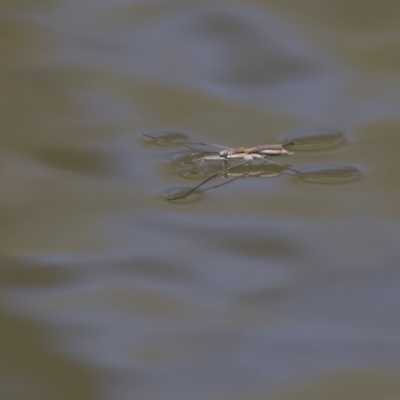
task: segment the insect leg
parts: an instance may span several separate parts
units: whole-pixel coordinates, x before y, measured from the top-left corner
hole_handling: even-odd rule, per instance
[[[224,169],[218,172],[213,174],[209,177],[193,188],[189,190],[189,191],[182,195],[177,197],[169,198],[168,200],[172,201],[174,200],[178,200],[186,197],[205,184],[214,178],[228,171],[232,170],[241,166],[249,163],[249,161],[245,161],[234,166],[227,168]]]
[[[206,191],[223,186],[235,181],[236,180],[247,176],[250,172],[251,171],[247,171],[240,175],[226,181],[216,185],[210,187],[206,189],[203,190]],[[267,160],[265,160],[258,165],[261,166],[267,162]],[[241,163],[241,165],[242,165],[246,163]]]
[[[290,170],[300,175],[305,175],[305,174],[293,168],[289,167],[285,165],[274,161],[270,158],[266,158],[265,160],[270,163],[273,164],[283,167],[286,169]]]

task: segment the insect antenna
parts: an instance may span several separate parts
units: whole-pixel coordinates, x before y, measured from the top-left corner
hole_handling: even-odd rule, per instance
[[[172,143],[182,145],[190,148],[189,145],[208,146],[223,149],[229,150],[233,150],[231,148],[224,146],[209,143],[203,142],[192,142],[178,141],[174,141],[157,137],[149,134],[143,134],[143,136],[150,138],[156,141],[159,141],[168,143]]]
[[[286,143],[282,144],[282,146],[283,148],[293,146],[297,144],[294,142],[288,142],[290,143]]]

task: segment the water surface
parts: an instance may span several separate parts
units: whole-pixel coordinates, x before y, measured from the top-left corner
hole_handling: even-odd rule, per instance
[[[272,1],[201,2],[161,1],[48,1],[3,2],[0,95],[2,110],[1,149],[2,217],[0,288],[0,392],[3,399],[159,399],[168,400],[361,398],[366,400],[400,397],[399,283],[398,158],[400,120],[398,114],[400,104],[398,3],[394,2]],[[175,141],[184,138],[235,147],[281,142],[339,132],[344,139],[327,146],[298,144],[293,155],[283,161],[296,169],[337,177],[339,168],[357,172],[357,179],[319,182],[279,173],[271,177],[250,176],[202,193],[195,201],[167,202],[164,195],[179,187],[193,187],[198,181],[182,174],[182,157],[191,152],[187,148],[149,145],[142,133],[176,132]]]

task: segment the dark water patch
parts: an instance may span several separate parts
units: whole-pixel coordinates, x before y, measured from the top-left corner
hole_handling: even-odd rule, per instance
[[[66,269],[46,265],[38,264],[27,259],[14,258],[8,259],[1,259],[0,278],[0,282],[1,286],[25,287],[29,288],[46,287],[52,287],[64,284],[70,279],[69,274]]]
[[[39,150],[36,154],[36,158],[46,165],[59,169],[75,173],[99,176],[103,176],[112,175],[118,173],[119,168],[116,164],[116,160],[112,156],[101,151],[80,149],[57,149],[56,148]]]
[[[37,399],[48,400],[56,398],[60,400],[77,399],[84,399],[93,400],[97,398],[97,391],[90,382],[92,375],[82,364],[73,360],[69,357],[60,356],[59,352],[54,352],[54,341],[49,337],[48,332],[36,321],[27,321],[16,316],[7,314],[0,310],[0,323],[1,327],[0,334],[1,373],[0,377],[1,387],[1,399]]]
[[[49,41],[44,28],[38,24],[27,18],[17,18],[18,13],[7,15],[5,12],[8,7],[4,2],[1,3],[2,11],[0,18],[0,36],[2,45],[1,48],[1,66],[12,66],[14,70],[16,65],[24,65],[32,63],[37,58],[41,45]],[[10,2],[7,3],[17,5],[16,10],[21,11],[21,2]],[[3,75],[2,84],[6,83]],[[30,1],[25,2],[27,3],[34,4]],[[5,90],[3,86],[2,92]]]

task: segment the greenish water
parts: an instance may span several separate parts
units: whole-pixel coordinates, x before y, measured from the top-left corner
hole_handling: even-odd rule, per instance
[[[1,399],[93,399],[234,400],[347,398],[369,400],[400,397],[400,287],[398,150],[400,143],[399,6],[396,2],[284,1],[187,2],[177,1],[50,1],[1,1],[0,56],[1,151],[0,390]],[[194,187],[204,177],[191,172],[189,148],[149,144],[143,134],[176,132],[174,139],[217,143],[231,148],[295,141],[294,153],[283,162],[307,174],[307,180],[279,168],[244,166],[245,177],[211,190],[200,191],[194,201],[170,202],[165,197],[177,189]],[[305,145],[303,141],[330,134],[340,132],[345,140],[323,146]],[[358,179],[331,180],[351,171]],[[202,189],[224,182],[228,175],[209,182]],[[206,174],[219,170],[220,166],[202,165]]]

